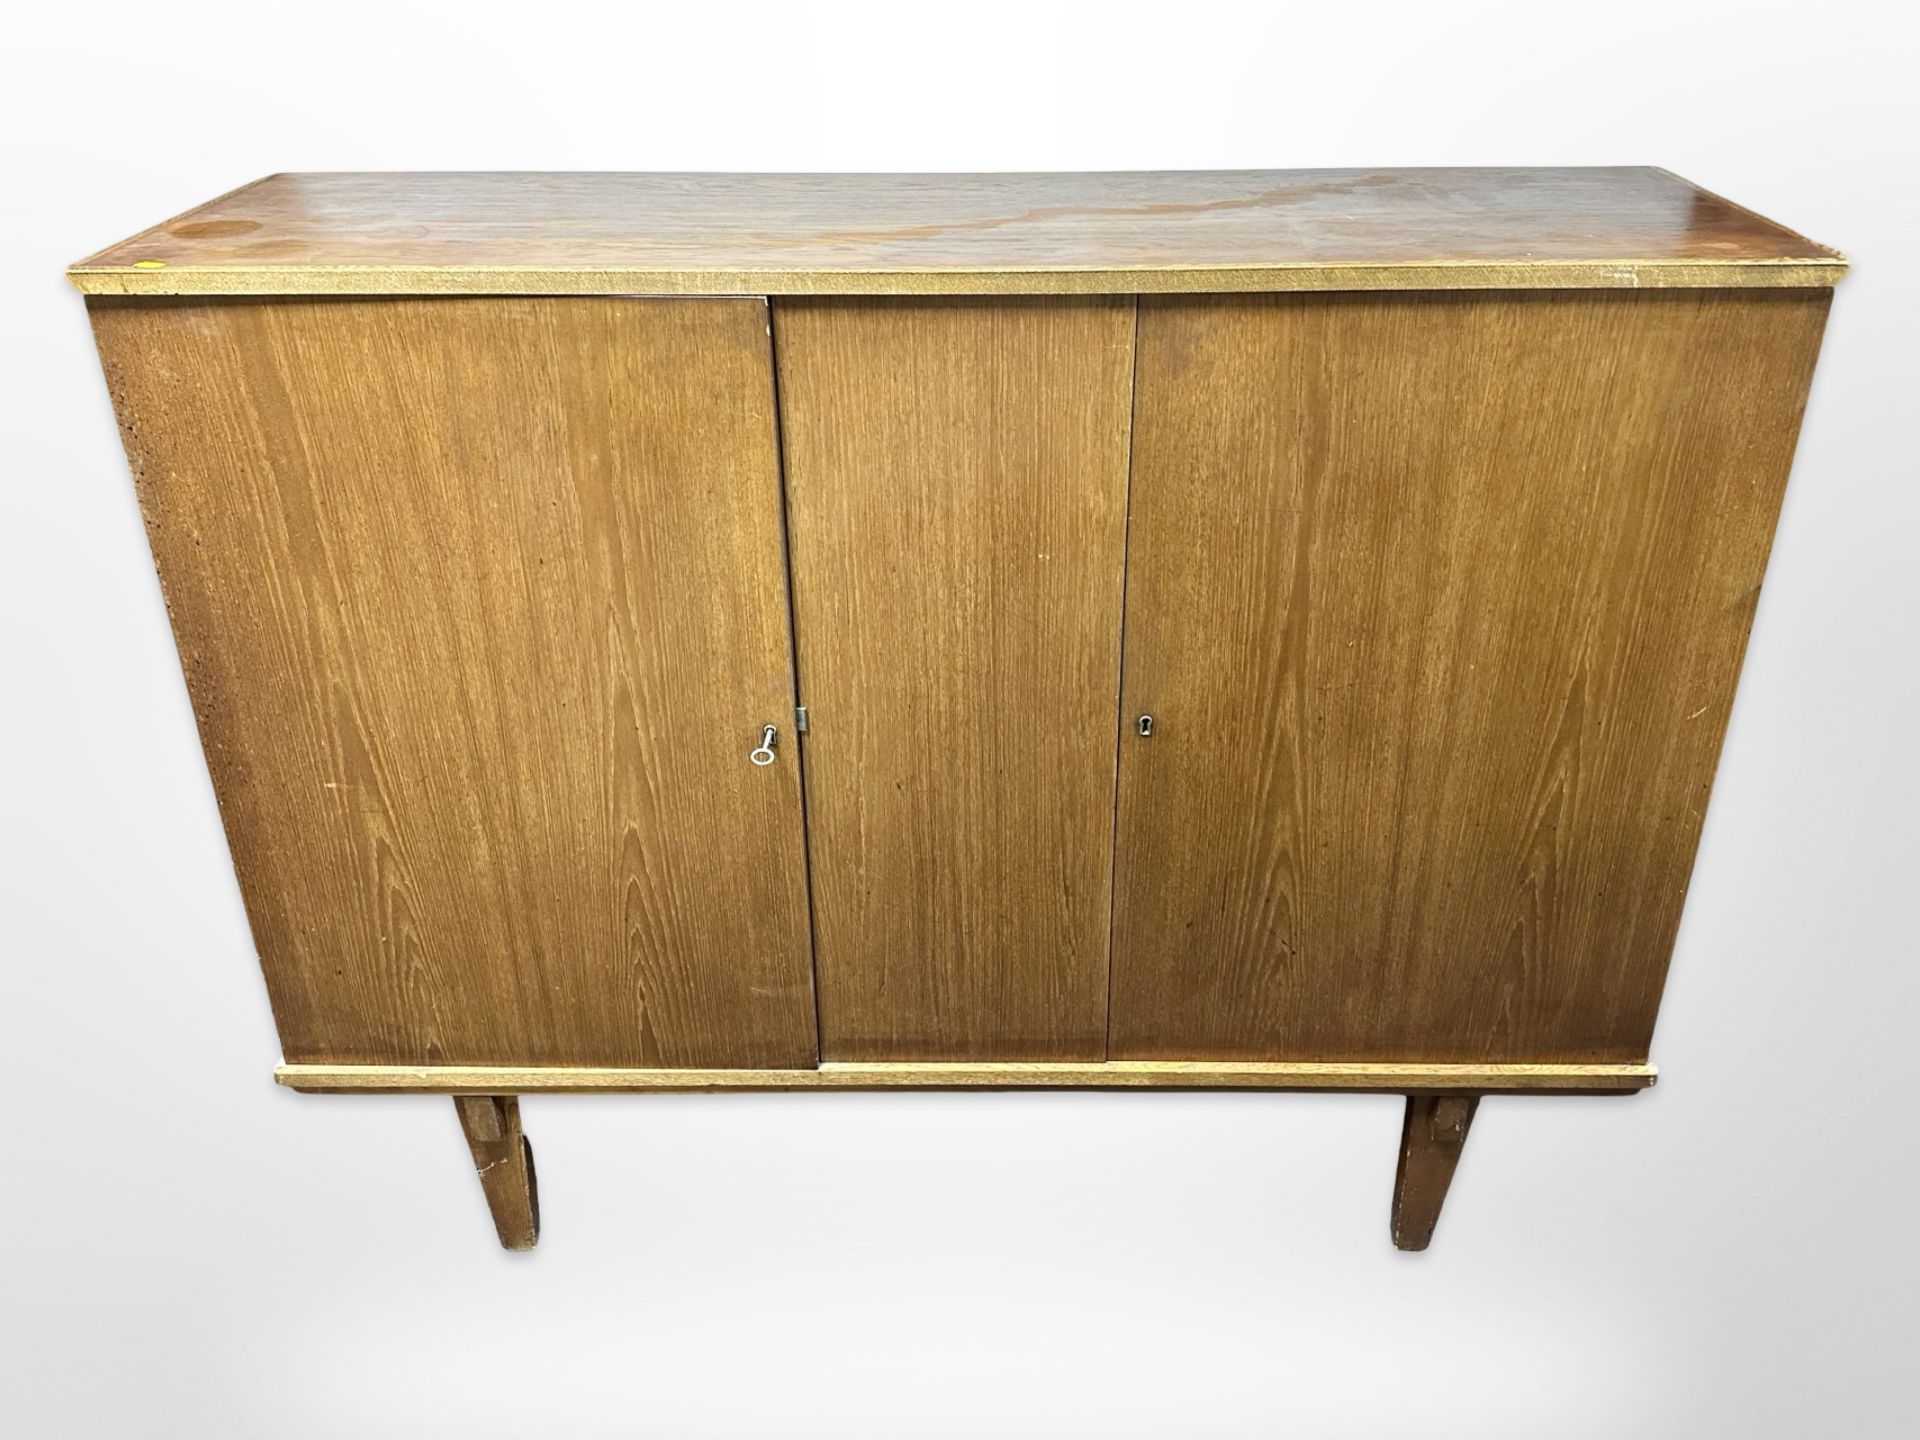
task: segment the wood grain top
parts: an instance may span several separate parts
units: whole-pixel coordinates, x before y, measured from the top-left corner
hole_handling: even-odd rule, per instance
[[[1846,262],[1835,252],[1656,167],[857,175],[531,172],[279,174],[249,184],[71,266],[73,283],[89,294],[887,294],[1122,293],[1401,289],[1815,286],[1835,283]]]

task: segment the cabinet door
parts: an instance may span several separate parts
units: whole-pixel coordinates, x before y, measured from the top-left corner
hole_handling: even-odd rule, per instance
[[[805,1066],[816,1062],[785,581],[766,305],[760,300],[474,299],[94,303],[94,322],[287,1059],[312,1062]],[[776,764],[748,764],[764,723],[781,728]]]
[[[1133,302],[1102,300],[777,302],[775,312],[802,700],[809,708],[806,783],[823,1056],[851,1060],[1100,1059],[1105,1047],[1112,811]]]
[[[1124,738],[1118,799],[1112,1039],[1117,1058],[1630,1062],[1644,1059],[1824,317],[1827,294],[1693,291],[1637,295],[1543,293],[1142,300],[1125,642],[1125,715],[1153,714],[1152,736]]]

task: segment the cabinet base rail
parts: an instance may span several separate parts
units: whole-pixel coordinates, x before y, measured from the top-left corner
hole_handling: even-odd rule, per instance
[[[1431,1092],[1631,1093],[1655,1084],[1658,1069],[1648,1063],[1430,1064],[1356,1062],[1240,1062],[1119,1060],[1100,1062],[826,1062],[812,1069],[645,1068],[284,1064],[275,1071],[277,1083],[305,1092],[418,1093],[498,1095],[534,1092],[591,1092],[942,1089],[1093,1089],[1122,1088],[1317,1090],[1400,1093]]]

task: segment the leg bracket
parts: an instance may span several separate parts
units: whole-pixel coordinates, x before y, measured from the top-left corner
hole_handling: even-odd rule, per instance
[[[1479,1101],[1479,1095],[1409,1095],[1407,1101],[1391,1214],[1391,1229],[1394,1245],[1403,1250],[1422,1250],[1428,1247]]]
[[[532,1250],[539,1234],[538,1192],[531,1148],[522,1131],[517,1095],[456,1095],[453,1101],[501,1243],[508,1250]]]

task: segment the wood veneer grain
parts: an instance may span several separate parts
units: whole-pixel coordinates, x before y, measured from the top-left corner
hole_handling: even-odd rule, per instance
[[[1828,304],[1825,293],[1143,299],[1140,320],[1125,650],[1125,714],[1154,713],[1154,737],[1123,739],[1118,824],[1111,1054],[1128,1058],[1629,1061],[1645,1057]]]
[[[499,300],[244,303],[93,302],[93,320],[287,1058],[291,1061],[803,1066],[816,1060],[797,768],[791,753],[765,770],[746,763],[762,722],[788,722],[793,707],[767,311],[763,301]]]
[[[1105,1048],[1112,794],[1134,305],[1129,301],[881,301],[778,301],[775,312],[800,676],[810,727],[804,745],[823,1057],[854,1060],[1101,1059]]]

